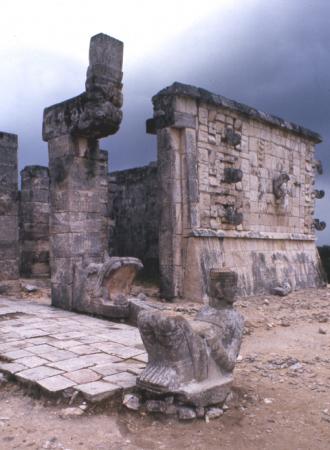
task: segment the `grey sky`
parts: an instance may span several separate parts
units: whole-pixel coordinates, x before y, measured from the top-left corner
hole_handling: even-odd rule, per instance
[[[316,217],[328,221],[328,228],[320,236],[320,243],[330,243],[330,188],[329,125],[330,119],[330,3],[326,0],[286,0],[176,1],[168,0],[166,4],[155,1],[115,1],[95,0],[91,3],[79,0],[44,2],[33,0],[29,2],[4,0],[1,7],[6,14],[5,26],[0,29],[0,53],[2,64],[0,122],[0,130],[18,133],[20,168],[28,164],[48,164],[47,148],[41,139],[42,112],[44,107],[83,92],[88,59],[89,38],[95,33],[104,32],[124,41],[124,121],[118,134],[102,141],[102,148],[109,150],[110,171],[145,164],[156,157],[156,138],[145,134],[145,120],[152,115],[151,96],[174,81],[194,84],[303,125],[320,133],[324,140],[317,152],[325,167],[325,175],[317,180],[318,188],[324,188],[329,195],[318,202]]]

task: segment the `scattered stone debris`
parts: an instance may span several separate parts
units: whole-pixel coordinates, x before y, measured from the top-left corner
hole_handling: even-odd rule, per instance
[[[34,285],[30,284],[22,284],[22,290],[26,292],[27,293],[33,293],[38,291],[38,287]]]
[[[281,357],[268,360],[269,365],[266,367],[269,369],[282,369],[290,367],[295,365],[300,362],[299,361],[299,360],[295,358],[288,356],[290,357],[281,358]]]
[[[145,404],[145,405],[147,412],[152,413],[156,412],[163,413],[164,413],[166,409],[166,405],[165,401],[159,400],[148,400]]]
[[[147,295],[145,293],[141,292],[142,293],[139,293],[137,297],[138,297],[139,300],[143,301],[147,301],[148,299]]]
[[[84,409],[83,409],[79,407],[70,407],[62,409],[59,415],[60,415],[60,417],[64,418],[76,416],[80,416],[84,414]]]
[[[224,414],[224,410],[220,408],[214,407],[210,408],[208,408],[206,413],[205,418],[210,419],[215,419],[220,417]]]
[[[195,409],[183,406],[182,407],[178,407],[177,412],[178,410],[178,418],[181,420],[191,420],[196,418],[197,416]]]
[[[285,283],[281,286],[277,286],[272,289],[272,294],[275,295],[281,296],[283,297],[288,295],[292,290],[292,289],[289,283]]]
[[[323,335],[327,334],[327,332],[324,328],[320,327],[318,331],[320,335],[321,334]]]
[[[141,405],[141,399],[139,395],[135,394],[132,394],[128,393],[130,394],[125,394],[123,400],[123,404],[129,409],[137,411],[140,409]]]

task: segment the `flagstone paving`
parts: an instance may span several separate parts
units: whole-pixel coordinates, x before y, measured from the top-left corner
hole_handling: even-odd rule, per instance
[[[87,400],[95,402],[105,399],[124,391],[134,388],[137,376],[143,369],[148,359],[137,328],[123,323],[117,323],[55,308],[24,300],[14,300],[0,297],[0,371],[12,375],[20,382],[34,385],[46,392],[59,395],[80,392]]]

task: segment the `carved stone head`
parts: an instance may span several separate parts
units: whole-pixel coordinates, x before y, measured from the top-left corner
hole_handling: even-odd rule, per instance
[[[236,272],[224,269],[210,269],[210,306],[215,308],[234,303],[237,290],[238,277]]]

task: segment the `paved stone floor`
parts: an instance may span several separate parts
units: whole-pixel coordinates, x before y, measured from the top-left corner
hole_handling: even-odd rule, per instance
[[[14,375],[16,379],[23,383],[28,383],[54,394],[73,393],[78,390],[89,401],[99,401],[134,387],[137,374],[143,370],[147,358],[138,329],[122,323],[116,323],[72,312],[65,311],[48,306],[24,300],[13,300],[0,297],[0,371]]]

